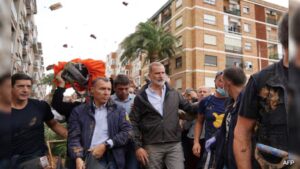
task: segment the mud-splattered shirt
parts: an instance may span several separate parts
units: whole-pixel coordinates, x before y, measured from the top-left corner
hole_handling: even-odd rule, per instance
[[[27,105],[22,109],[12,109],[12,137],[13,155],[19,155],[18,162],[25,161],[30,159],[34,157],[43,156],[47,150],[45,142],[44,131],[44,122],[48,121],[54,118],[50,107],[45,101],[41,101],[33,99],[29,99]]]
[[[205,140],[206,140],[212,137],[215,132],[216,132],[218,128],[220,128],[224,117],[225,107],[225,102],[226,98],[218,98],[212,95],[203,99],[199,104],[198,112],[199,114],[203,114],[205,119]]]

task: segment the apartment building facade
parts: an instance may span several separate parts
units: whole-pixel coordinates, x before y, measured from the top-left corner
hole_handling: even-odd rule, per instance
[[[231,66],[238,66],[244,69],[248,76],[279,60],[282,56],[282,46],[279,44],[277,36],[277,24],[281,17],[288,9],[277,5],[260,0],[173,0],[169,1],[151,18],[156,24],[164,26],[166,31],[169,31],[178,38],[179,42],[177,46],[181,48],[174,58],[162,61],[166,68],[171,80],[171,83],[176,89],[183,90],[187,88],[197,88],[201,86],[207,86],[214,87],[214,77],[215,73]]]
[[[130,62],[124,63],[120,58],[122,54],[123,50],[119,47],[117,51],[109,54],[106,59],[106,77],[110,77],[113,78],[117,76],[119,74],[124,74],[128,76],[134,83],[137,86],[141,86],[141,76],[142,60],[140,59],[144,56],[145,58],[145,55],[144,54],[140,54],[136,59]]]
[[[11,9],[11,69],[11,73],[21,72],[25,73],[29,75],[33,78],[34,84],[32,89],[33,91],[33,97],[42,99],[45,95],[46,91],[46,86],[40,84],[42,78],[45,76],[44,71],[44,64],[42,48],[42,44],[38,40],[38,33],[36,23],[35,25],[34,15],[37,14],[37,9],[36,0],[12,0],[10,5]]]

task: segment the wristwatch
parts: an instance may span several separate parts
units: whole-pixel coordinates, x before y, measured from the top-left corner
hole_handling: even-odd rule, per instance
[[[111,145],[107,142],[109,141],[105,141],[104,143],[106,147],[106,149],[110,149],[111,147]]]

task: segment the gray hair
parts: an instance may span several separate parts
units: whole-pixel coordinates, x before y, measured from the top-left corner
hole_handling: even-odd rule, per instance
[[[110,82],[110,79],[109,79],[105,77],[99,77],[95,79],[92,81],[92,86],[94,87],[97,82],[99,81]]]
[[[164,67],[164,65],[162,63],[158,62],[152,62],[149,66],[149,75],[151,73],[154,66],[160,66]]]

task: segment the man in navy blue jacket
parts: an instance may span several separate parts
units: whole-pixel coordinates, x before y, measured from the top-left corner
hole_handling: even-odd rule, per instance
[[[86,169],[84,168],[92,169],[96,168],[99,169],[103,168],[114,169],[125,169],[125,152],[124,145],[126,145],[129,139],[129,133],[132,129],[131,125],[126,119],[124,108],[120,107],[110,100],[111,84],[109,80],[105,78],[99,78],[95,80],[94,79],[91,90],[91,94],[93,97],[93,101],[88,104],[83,104],[73,109],[69,119],[68,132],[69,130],[68,145],[68,150],[71,157],[76,160],[76,169]]]

